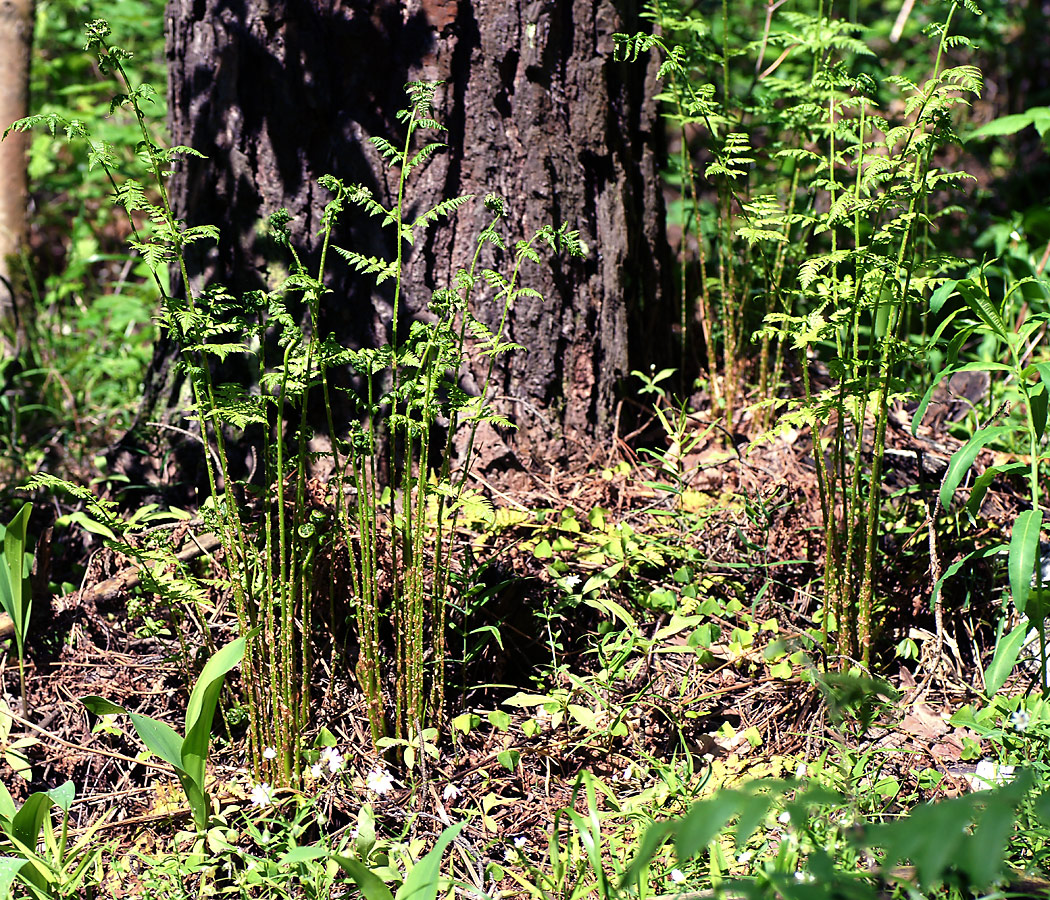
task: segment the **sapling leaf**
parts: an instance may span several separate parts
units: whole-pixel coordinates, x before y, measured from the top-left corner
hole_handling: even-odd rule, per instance
[[[1016,518],[1012,530],[1008,562],[1009,578],[1014,605],[1018,612],[1024,613],[1039,552],[1039,543],[1042,520],[1042,510],[1035,509],[1021,512]]]
[[[984,673],[985,694],[989,697],[994,696],[1002,687],[1013,670],[1027,634],[1031,627],[1030,623],[1027,619],[1012,630],[1008,635],[1001,637],[997,643],[992,659]]]
[[[988,294],[986,290],[968,280],[958,283],[958,289],[964,301],[981,320],[987,326],[1005,341],[1008,340],[1008,333],[999,310]]]
[[[1045,433],[1047,421],[1048,403],[1048,392],[1045,385],[1041,384],[1029,394],[1029,402],[1031,410],[1034,429],[1037,438],[1041,440]]]
[[[942,483],[939,495],[940,503],[945,510],[949,509],[956,490],[982,449],[988,444],[1008,435],[1015,430],[1010,426],[997,426],[982,429],[972,436],[969,441],[953,454]]]

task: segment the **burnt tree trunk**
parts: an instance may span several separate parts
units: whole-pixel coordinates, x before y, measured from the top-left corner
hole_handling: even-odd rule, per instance
[[[542,292],[546,301],[523,298],[513,311],[509,337],[529,350],[506,358],[496,394],[519,431],[505,438],[518,456],[550,459],[612,444],[616,427],[617,392],[631,369],[666,359],[672,341],[668,257],[659,176],[660,135],[653,69],[613,61],[613,33],[640,29],[638,0],[407,0],[403,2],[245,2],[241,0],[169,0],[168,17],[172,143],[193,146],[209,159],[182,159],[172,190],[177,213],[193,224],[220,224],[224,238],[209,256],[193,261],[197,277],[217,280],[237,291],[274,285],[282,264],[260,229],[269,214],[284,206],[292,213],[292,242],[316,259],[320,214],[329,195],[315,181],[324,173],[369,186],[388,204],[397,182],[366,138],[381,135],[397,142],[404,133],[394,114],[407,103],[403,84],[414,79],[446,81],[437,99],[436,117],[448,127],[448,149],[430,160],[414,182],[412,205],[420,212],[440,199],[470,192],[479,197],[412,249],[406,269],[406,317],[424,309],[434,288],[448,285],[456,268],[468,264],[487,216],[480,201],[490,191],[507,199],[509,245],[544,224],[570,223],[591,249],[586,260],[558,259],[529,270],[522,281]],[[389,341],[390,297],[336,260],[329,268],[330,297],[325,324],[348,347]],[[356,210],[345,217],[335,243],[371,255],[392,256],[392,239]],[[171,349],[158,344],[154,374],[162,373]],[[154,379],[152,403],[164,400],[163,379]],[[509,448],[490,434],[499,448],[487,461],[507,454]],[[481,318],[495,319],[500,311],[475,310]]]

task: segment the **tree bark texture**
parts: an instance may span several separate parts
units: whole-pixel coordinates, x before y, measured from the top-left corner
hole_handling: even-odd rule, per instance
[[[562,258],[526,270],[522,281],[545,295],[545,302],[523,297],[512,312],[509,337],[529,350],[504,359],[496,394],[519,430],[509,439],[518,455],[546,458],[577,454],[579,447],[607,446],[614,439],[617,392],[631,369],[667,359],[672,341],[668,254],[659,181],[660,130],[653,69],[613,61],[613,33],[640,29],[637,0],[414,0],[404,2],[168,0],[172,140],[206,153],[208,160],[181,159],[172,190],[177,212],[191,224],[221,224],[224,238],[208,257],[196,261],[196,272],[239,291],[274,284],[281,264],[259,225],[281,206],[293,213],[293,241],[316,260],[320,214],[329,195],[315,183],[325,173],[371,187],[384,204],[392,204],[397,182],[367,138],[380,135],[398,144],[404,132],[394,113],[408,104],[403,85],[410,80],[444,80],[435,109],[449,149],[431,158],[415,179],[410,204],[418,212],[445,198],[471,192],[479,197],[413,247],[408,257],[403,302],[408,317],[424,310],[434,288],[450,285],[456,268],[468,265],[487,217],[480,198],[492,191],[507,199],[507,246],[545,224],[570,223],[591,249],[585,261]],[[333,262],[326,325],[349,347],[390,341],[391,293]],[[334,241],[368,255],[394,257],[393,237],[357,210],[348,213]],[[479,294],[478,316],[494,326],[500,313],[490,295]]]
[[[27,138],[25,134],[12,132],[0,144],[0,347],[7,352],[19,349],[10,347],[9,339],[14,336],[16,345],[25,334],[20,323],[15,261],[25,240],[27,225],[26,213],[27,205],[26,161]],[[34,11],[34,0],[0,0],[0,134],[15,121],[27,115]]]

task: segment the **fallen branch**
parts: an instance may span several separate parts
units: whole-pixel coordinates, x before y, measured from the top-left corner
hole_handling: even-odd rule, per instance
[[[141,566],[132,566],[113,577],[84,590],[65,595],[61,600],[66,600],[69,607],[110,599],[115,596],[138,585],[141,580]],[[221,539],[214,534],[209,533],[196,537],[191,537],[191,543],[176,555],[177,561],[185,563],[221,547]],[[0,613],[0,639],[11,638],[14,633],[14,623],[7,613]]]

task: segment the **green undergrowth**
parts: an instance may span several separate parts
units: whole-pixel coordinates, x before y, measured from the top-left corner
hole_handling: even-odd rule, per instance
[[[1050,365],[1042,345],[1050,314],[1038,216],[993,223],[976,242],[983,259],[960,246],[958,146],[1050,126],[1044,107],[972,129],[965,116],[983,88],[972,33],[997,33],[973,3],[944,3],[890,28],[860,2],[847,12],[807,3],[709,12],[660,1],[647,8],[659,34],[616,35],[619,60],[657,57],[668,124],[676,136],[671,221],[682,230],[680,368],[632,372],[651,417],[633,463],[615,462],[555,508],[496,505],[469,478],[480,427],[511,428],[494,408],[498,367],[521,348],[507,335],[511,309],[552,254],[582,255],[580,237],[564,222],[508,239],[510,198],[454,196],[417,210],[416,177],[431,157],[446,151],[437,82],[410,82],[394,131],[361,147],[389,169],[392,197],[323,176],[319,265],[306,266],[279,209],[265,227],[288,267],[271,286],[242,295],[190,279],[185,248],[222,239],[217,224],[188,228],[168,203],[170,169],[193,148],[165,146],[149,7],[121,0],[112,20],[142,46],[143,65],[101,19],[88,25],[88,63],[45,49],[66,38],[73,7],[42,1],[40,82],[80,82],[89,68],[105,81],[49,98],[14,128],[33,131],[30,171],[76,211],[61,265],[25,269],[39,313],[28,357],[3,362],[8,485],[41,468],[48,429],[82,430],[81,402],[104,433],[126,419],[156,318],[178,345],[191,426],[209,488],[197,511],[119,508],[82,469],[37,472],[34,502],[65,505],[60,525],[78,525],[139,567],[139,587],[124,615],[173,652],[187,689],[184,716],[146,715],[134,696],[77,697],[99,747],[151,793],[160,826],[113,838],[106,809],[89,824],[70,827],[80,783],[33,784],[48,731],[35,731],[25,666],[34,591],[47,587],[31,574],[26,503],[3,531],[0,599],[13,622],[22,706],[0,706],[0,751],[22,785],[0,791],[0,894],[35,897],[435,898],[445,896],[565,898],[780,897],[791,899],[1005,896],[1044,873],[1050,812],[1042,530]],[[974,614],[971,703],[927,718],[938,736],[957,728],[953,764],[920,757],[897,735],[914,696],[891,687],[878,669],[892,654],[941,667],[949,613]],[[699,473],[715,465],[741,472],[772,446],[807,445],[790,463],[811,473],[819,558],[775,558],[770,548],[779,510],[795,500],[781,485],[701,491]],[[947,430],[958,440],[935,482],[888,490],[892,429],[922,437],[942,383],[987,372],[989,388]],[[324,330],[328,272],[341,265],[393,290],[384,346],[347,349]],[[408,285],[405,261],[413,246],[471,202],[486,213],[473,257],[444,284]],[[337,243],[338,222],[356,208],[390,239],[383,258]],[[956,584],[981,565],[999,580],[992,606],[950,608]],[[175,523],[212,532],[219,547],[189,564],[167,538]],[[987,528],[986,497],[1006,484],[1023,485],[1005,528]],[[403,297],[426,288],[428,311],[402,329]],[[238,481],[230,450],[250,445],[258,471]],[[702,412],[671,391],[695,368]],[[335,390],[357,413],[349,427],[336,426]],[[317,441],[309,411],[322,411],[328,441]],[[251,381],[223,381],[233,358]],[[774,730],[793,739],[791,752],[769,745]],[[469,395],[460,377],[468,367],[481,376]]]

